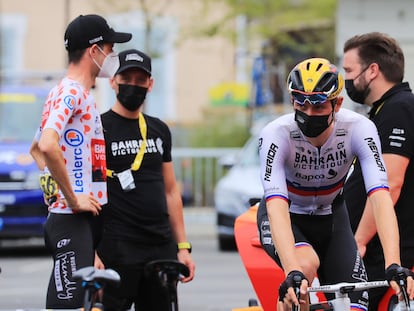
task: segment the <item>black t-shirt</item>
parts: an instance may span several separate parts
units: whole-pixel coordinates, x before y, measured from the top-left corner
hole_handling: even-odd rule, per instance
[[[108,203],[104,208],[104,235],[116,239],[125,239],[151,245],[164,243],[172,239],[166,200],[162,168],[164,162],[171,162],[171,134],[167,125],[159,119],[144,114],[147,126],[146,149],[140,168],[136,171],[132,171],[135,185],[135,189],[128,191],[123,191],[119,180],[116,176],[107,180],[108,188]],[[106,145],[107,167],[117,173],[130,168],[135,159],[142,141],[138,119],[127,119],[110,110],[102,115],[102,120]]]
[[[405,252],[414,252],[414,161],[410,161],[414,158],[414,97],[408,83],[401,83],[388,90],[373,106],[369,114],[370,119],[376,124],[379,134],[381,142],[382,154],[388,153],[400,155],[410,159],[404,179],[404,183],[401,192],[400,196],[395,206],[395,209],[399,225],[402,261],[405,262]],[[366,201],[366,195],[360,166],[356,164],[353,172],[344,187],[344,196],[347,206],[353,231],[355,231],[361,218]],[[367,257],[363,260],[378,260],[378,256],[382,255],[382,249],[377,235],[367,246]],[[404,265],[414,265],[414,261],[409,264]]]

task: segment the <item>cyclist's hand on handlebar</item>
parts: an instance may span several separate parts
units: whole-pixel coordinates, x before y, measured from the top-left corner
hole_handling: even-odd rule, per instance
[[[303,273],[296,270],[292,270],[287,276],[284,282],[280,285],[279,290],[279,300],[286,304],[292,305],[292,304],[297,306],[301,303],[303,303],[306,301],[300,298],[308,294],[307,293],[308,281]]]
[[[394,263],[392,264],[386,269],[385,274],[386,279],[394,290],[401,300],[406,300],[406,303],[408,303],[408,299],[414,299],[414,273],[410,270],[406,268]]]

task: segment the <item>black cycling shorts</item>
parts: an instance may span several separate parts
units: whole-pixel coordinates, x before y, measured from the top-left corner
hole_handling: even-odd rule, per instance
[[[295,243],[301,245],[306,244],[313,248],[319,257],[320,262],[320,266],[317,272],[320,284],[330,284],[342,282],[359,282],[367,280],[367,276],[362,259],[357,249],[356,242],[352,233],[346,208],[342,199],[337,199],[333,205],[333,214],[320,216],[308,215],[290,214],[293,234],[295,239]],[[257,216],[257,221],[261,244],[269,256],[281,267],[281,263],[279,257],[272,241],[265,200],[263,198],[259,205]],[[367,306],[368,298],[367,293],[362,291],[358,291],[350,294],[351,303]],[[327,297],[334,297],[327,294]]]
[[[89,213],[69,214],[62,214],[50,213],[45,224],[45,245],[52,254],[54,262],[47,293],[46,304],[46,309],[58,309],[79,308],[83,306],[84,294],[84,290],[81,286],[81,281],[75,281],[72,277],[72,273],[81,268],[94,265],[94,251],[93,238],[90,220],[93,216]]]

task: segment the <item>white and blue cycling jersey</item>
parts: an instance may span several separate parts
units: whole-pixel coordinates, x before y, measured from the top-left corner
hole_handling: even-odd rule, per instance
[[[313,146],[302,133],[296,123],[293,113],[282,116],[271,122],[262,130],[259,140],[259,150],[261,170],[261,178],[266,201],[276,198],[280,198],[290,202],[290,211],[297,214],[320,215],[327,215],[332,213],[332,203],[334,199],[342,189],[350,167],[355,157],[359,159],[362,169],[367,195],[379,189],[388,189],[387,174],[381,153],[379,137],[374,123],[367,118],[353,111],[342,108],[335,116],[334,129],[332,134],[322,146],[318,147]]]

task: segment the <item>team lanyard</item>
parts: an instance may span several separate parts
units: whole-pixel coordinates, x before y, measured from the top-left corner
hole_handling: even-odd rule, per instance
[[[375,107],[374,107],[369,111],[368,116],[369,114],[369,119],[372,120],[379,112],[385,103],[385,100],[383,101]]]
[[[142,113],[140,111],[138,120],[141,136],[143,140],[141,144],[140,148],[136,156],[134,161],[131,166],[131,170],[134,171],[138,171],[142,163],[143,157],[144,156],[147,143],[146,141],[147,129],[147,125],[144,117]],[[116,174],[113,170],[107,168],[106,173],[107,171],[107,176],[112,178],[117,175]]]
[[[377,115],[385,103],[385,101],[381,103],[378,107],[374,114],[374,116]]]

